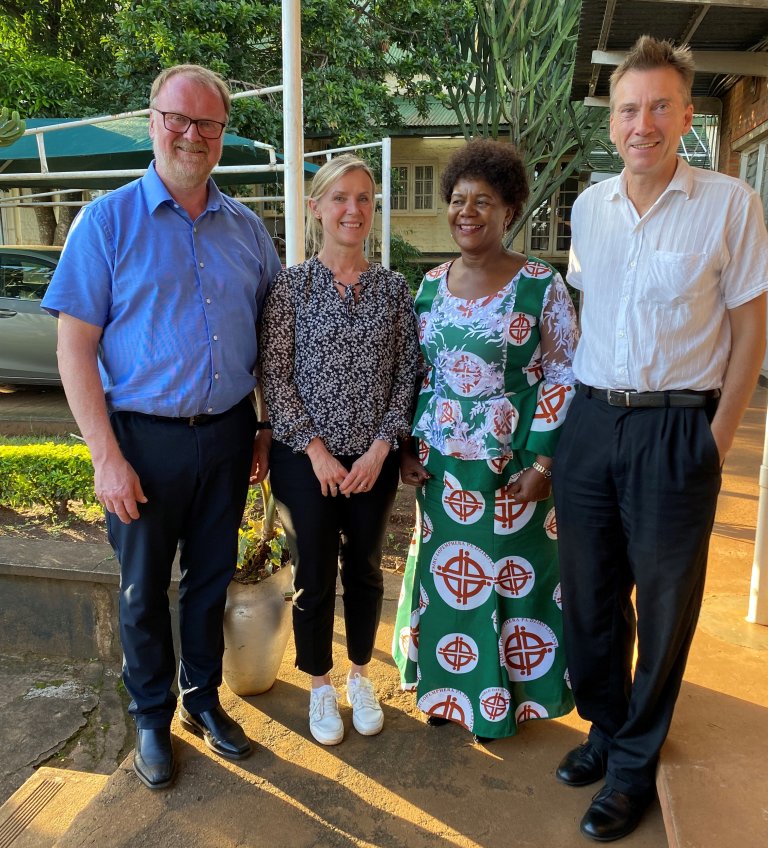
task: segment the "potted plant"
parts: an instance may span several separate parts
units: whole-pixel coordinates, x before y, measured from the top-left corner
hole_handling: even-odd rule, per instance
[[[276,522],[276,506],[267,480],[260,484],[262,515],[256,518],[248,507],[239,534],[237,570],[228,590],[224,623],[223,677],[230,690],[241,696],[257,695],[271,688],[277,676],[291,631],[290,602],[292,595],[292,572],[287,562],[288,554],[284,532]]]

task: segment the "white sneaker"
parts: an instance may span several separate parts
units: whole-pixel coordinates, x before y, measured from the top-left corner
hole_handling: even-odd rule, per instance
[[[353,710],[353,724],[358,733],[367,736],[376,735],[382,730],[384,718],[382,710],[376,698],[373,686],[369,679],[358,674],[347,679],[347,699]]]
[[[310,731],[315,740],[324,745],[336,745],[342,741],[344,733],[344,727],[338,709],[338,696],[334,686],[327,684],[317,688],[311,688],[309,712],[309,725]]]

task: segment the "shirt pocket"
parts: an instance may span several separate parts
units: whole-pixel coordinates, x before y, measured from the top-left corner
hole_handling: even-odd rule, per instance
[[[664,251],[655,251],[648,266],[648,274],[641,299],[653,304],[664,306],[679,306],[690,302],[697,294],[699,277],[707,262],[706,254],[676,253]]]

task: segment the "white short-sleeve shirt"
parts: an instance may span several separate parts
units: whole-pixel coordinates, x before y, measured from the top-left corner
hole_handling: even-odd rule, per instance
[[[567,281],[582,292],[582,334],[572,367],[579,382],[596,387],[648,391],[676,389],[706,390],[721,387],[732,345],[727,310],[743,305],[768,290],[768,239],[759,196],[743,182],[719,173],[694,168],[681,159],[669,186],[641,219],[627,195],[625,173],[592,186],[577,198],[572,212],[572,242]]]

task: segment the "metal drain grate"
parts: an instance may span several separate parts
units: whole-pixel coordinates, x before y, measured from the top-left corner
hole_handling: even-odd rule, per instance
[[[9,817],[0,823],[0,848],[8,848],[42,811],[63,787],[64,782],[46,779],[41,782],[19,806],[13,811]]]

